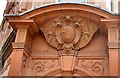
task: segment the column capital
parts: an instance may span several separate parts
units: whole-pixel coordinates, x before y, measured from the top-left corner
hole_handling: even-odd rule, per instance
[[[101,21],[104,25],[105,24],[108,30],[108,45],[109,47],[113,45],[114,45],[114,47],[118,44],[120,44],[118,42],[120,41],[119,38],[119,34],[120,28],[119,23],[120,25],[120,21],[117,15],[116,17],[112,18],[102,18]],[[114,42],[115,42],[115,43],[114,44]]]
[[[29,46],[25,43],[16,43],[14,42],[12,43],[13,49],[24,49],[27,54],[28,55],[31,51]]]
[[[103,18],[102,17],[101,22],[105,23],[108,28],[110,28],[117,27],[115,28],[119,27],[120,21],[117,15],[115,18]]]
[[[32,34],[38,32],[39,30],[39,29],[34,21],[35,20],[29,19],[25,20],[17,18],[20,20],[14,19],[10,19],[9,22],[11,26],[12,26],[15,31],[17,31],[17,29],[28,29]]]
[[[16,41],[12,43],[13,49],[24,49],[28,55],[31,51],[31,46],[32,40],[32,36],[29,32],[28,29],[18,29],[17,32],[15,40]]]
[[[120,42],[109,42],[107,43],[109,48],[110,49],[120,49]]]

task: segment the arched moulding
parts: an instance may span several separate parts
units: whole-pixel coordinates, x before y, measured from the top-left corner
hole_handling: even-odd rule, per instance
[[[51,69],[45,71],[40,74],[37,75],[41,76],[56,76],[61,75],[61,68],[62,67],[58,66],[56,67],[55,67]]]
[[[33,30],[30,32],[39,32],[38,30],[39,28],[37,27],[41,26],[41,23],[46,22],[43,20],[47,19],[51,20],[49,19],[55,17],[62,15],[68,15],[66,14],[73,15],[79,15],[84,17],[89,18],[90,14],[92,14],[92,18],[91,19],[96,21],[96,20],[104,18],[106,19],[107,18],[118,18],[118,16],[116,16],[111,12],[105,10],[95,6],[91,5],[76,3],[56,3],[47,5],[41,6],[39,6],[35,8],[33,8],[20,14],[4,14],[4,15],[8,20],[11,26],[12,26],[14,30],[16,30],[22,26],[17,26],[23,24],[27,24],[29,23],[31,29],[29,30]]]
[[[56,4],[51,4],[43,6],[39,6],[35,8],[31,9],[30,10],[20,14],[20,18],[29,19],[41,14],[44,14],[49,12],[62,11],[66,10],[77,11],[84,11],[98,15],[102,17],[108,18],[113,17],[114,17],[112,12],[108,11],[98,7],[91,5],[76,3],[64,3],[58,4],[60,3],[54,3]]]
[[[98,74],[91,72],[83,68],[76,66],[74,68],[74,73],[76,73],[83,76],[98,76]]]

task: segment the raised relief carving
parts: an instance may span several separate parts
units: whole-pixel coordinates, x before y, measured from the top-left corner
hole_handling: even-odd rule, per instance
[[[59,53],[60,54],[64,55],[65,54],[69,55],[73,54],[72,55],[77,53],[78,51],[89,43],[94,34],[97,30],[98,28],[95,24],[91,23],[86,23],[90,21],[89,20],[82,18],[78,16],[60,16],[62,17],[58,17],[53,19],[49,22],[44,24],[41,26],[40,27],[40,28],[43,32],[45,36],[46,39],[50,45],[56,48],[57,48],[57,49]]]
[[[66,43],[71,43],[73,41],[75,34],[74,29],[70,26],[66,26],[62,28],[61,35],[62,41]]]
[[[22,61],[22,67],[21,65],[22,69],[21,67],[22,70],[21,71],[23,76],[25,76],[28,63],[28,56],[25,55],[27,54],[23,54]]]
[[[40,73],[42,73],[44,71],[55,67],[58,66],[58,60],[52,59],[50,60],[34,60],[34,62],[33,69],[35,74],[38,75],[36,74],[40,75]]]
[[[93,72],[99,75],[103,75],[104,71],[103,60],[79,60],[78,65],[80,67],[82,67],[88,70],[89,71]]]

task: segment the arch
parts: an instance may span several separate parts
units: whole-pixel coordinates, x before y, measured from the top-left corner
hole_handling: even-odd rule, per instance
[[[31,9],[20,14],[6,14],[4,15],[8,20],[10,24],[13,28],[15,30],[21,27],[15,26],[18,25],[24,24],[31,25],[30,30],[32,32],[39,32],[39,25],[42,25],[40,24],[44,22],[45,22],[46,18],[47,20],[58,16],[61,14],[62,15],[64,15],[64,13],[62,14],[60,13],[63,12],[70,14],[75,15],[75,12],[78,16],[82,16],[88,19],[95,20],[93,21],[97,22],[101,21],[102,18],[117,18],[117,16],[113,15],[113,13],[107,11],[95,6],[86,4],[76,3],[53,3],[55,4],[50,4],[42,6],[39,6],[35,8]],[[92,16],[92,17],[89,16],[93,15]],[[47,15],[49,16],[46,16]],[[39,21],[39,24],[38,23]]]
[[[109,11],[99,7],[95,6],[91,4],[77,3],[51,3],[53,4],[42,5],[44,6],[39,6],[35,8],[33,8],[29,10],[17,15],[15,14],[6,14],[3,16],[10,17],[16,17],[24,19],[29,19],[34,17],[38,15],[46,13],[51,12],[62,10],[71,10],[75,11],[76,10],[80,11],[84,11],[96,14],[97,15],[107,18],[109,18],[114,17],[113,13]]]
[[[74,67],[75,72],[79,74],[79,72],[84,74],[86,76],[97,76],[99,75],[91,72],[90,72],[86,69],[81,68],[77,66]]]
[[[45,15],[47,13],[51,14],[60,11],[58,12],[63,11],[82,11],[94,14],[95,15],[99,16],[98,20],[100,18],[113,18],[114,16],[113,14],[106,11],[97,7],[87,5],[83,4],[71,3],[62,3],[60,4],[56,4],[48,5],[40,7],[35,8],[30,10],[18,15],[6,15],[6,16],[8,19],[10,23],[15,30],[15,28],[17,29],[21,27],[22,29],[22,27],[24,28],[26,26],[27,29],[29,25],[30,26],[31,26],[29,30],[31,31],[29,32],[32,32],[36,30],[36,32],[39,32],[37,31],[39,28],[37,27],[41,24],[36,24],[36,19],[35,21],[36,17],[39,21],[39,19],[41,20],[43,19],[36,16],[44,14]],[[55,72],[60,72],[61,68],[59,67],[58,67],[44,71],[41,75],[42,76],[47,76],[55,74]],[[88,71],[84,69],[79,67],[75,67],[74,69],[78,71],[75,72],[79,74],[79,72],[83,73],[86,76],[98,76],[97,74],[89,72]],[[28,25],[27,27],[26,25],[27,23]],[[25,24],[24,25],[24,26],[21,25]],[[42,22],[44,22],[43,20]],[[16,26],[17,25],[19,26]]]
[[[61,69],[59,65],[58,67],[52,68],[48,70],[47,70],[40,74],[40,76],[52,76],[57,73],[59,73]]]
[[[61,74],[62,74],[61,71],[61,67],[59,65],[58,67],[52,68],[48,70],[47,70],[40,74],[40,76],[53,76],[60,73]],[[98,74],[93,73],[88,71],[88,70],[81,68],[77,66],[75,66],[74,69],[74,73],[73,74],[77,73],[78,74],[84,76],[98,76]]]

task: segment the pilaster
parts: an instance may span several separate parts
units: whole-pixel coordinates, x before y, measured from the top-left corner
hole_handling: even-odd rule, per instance
[[[32,37],[28,29],[29,28],[21,28],[17,29],[17,35],[16,33],[15,43],[14,41],[12,45],[13,47],[13,48],[11,60],[10,68],[9,72],[9,76],[23,76],[23,75],[25,71],[24,70],[26,66],[27,62],[26,64],[27,61],[27,58],[29,58],[30,49],[32,38]]]
[[[120,30],[118,24],[119,24],[118,19],[117,17],[116,19],[114,18],[110,19],[107,19],[101,20],[105,22],[108,29],[108,46],[109,60],[109,67],[110,73],[109,71],[111,77],[112,76],[119,76],[119,67],[120,59],[120,55],[119,50],[120,52],[120,47],[119,32]]]

